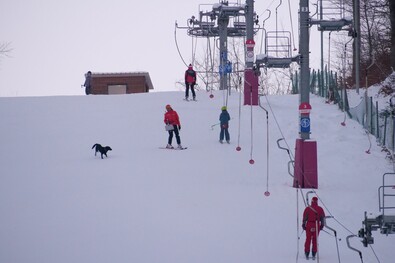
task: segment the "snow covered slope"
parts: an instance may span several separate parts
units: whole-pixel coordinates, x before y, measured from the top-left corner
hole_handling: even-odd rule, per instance
[[[218,120],[224,97],[219,91],[212,100],[205,91],[198,93],[198,102],[183,102],[181,92],[104,96],[37,97],[33,98],[0,98],[0,263],[138,262],[143,263],[214,263],[303,262],[304,233],[298,238],[302,231],[300,217],[304,207],[301,196],[292,186],[292,178],[288,173],[289,155],[277,147],[276,141],[284,136],[283,145],[288,146],[293,154],[298,131],[298,96],[272,96],[260,99],[269,113],[269,156],[266,147],[266,112],[257,107],[242,106],[239,117],[239,95],[234,93],[229,98],[231,144],[218,144],[219,133]],[[333,215],[336,220],[328,218],[328,224],[337,230],[341,262],[361,262],[357,253],[347,249],[345,236],[357,233],[362,226],[365,211],[378,213],[378,190],[383,174],[393,170],[378,146],[373,145],[371,154],[365,154],[369,144],[365,131],[355,121],[347,120],[346,126],[340,126],[344,116],[335,105],[324,104],[324,99],[313,96],[311,102],[313,109],[311,116],[311,138],[318,141],[319,188],[317,192],[327,215]],[[363,247],[358,238],[352,239],[352,245],[362,251],[364,262],[393,262],[395,238],[374,232],[375,243],[372,247],[380,261],[376,259],[372,249]],[[168,142],[163,120],[166,104],[171,104],[180,116],[182,127],[181,134],[182,144],[189,148],[184,151],[172,151],[157,149]],[[323,231],[320,236],[320,262],[338,262],[335,238]],[[103,160],[90,148],[97,142],[113,148]],[[249,162],[250,158],[256,162],[252,166]],[[271,196],[263,195],[267,190]]]

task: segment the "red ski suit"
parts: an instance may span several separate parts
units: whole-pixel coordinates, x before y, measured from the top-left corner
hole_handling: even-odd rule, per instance
[[[315,256],[318,249],[317,246],[317,239],[319,232],[324,226],[324,222],[325,214],[323,209],[318,205],[318,201],[317,197],[313,197],[312,201],[311,206],[306,207],[303,214],[303,223],[302,228],[306,230],[305,253],[310,251],[310,245],[312,241],[312,251]]]

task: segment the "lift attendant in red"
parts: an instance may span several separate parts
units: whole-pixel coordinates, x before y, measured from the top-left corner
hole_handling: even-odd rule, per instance
[[[306,207],[303,214],[303,221],[302,228],[306,231],[305,252],[306,258],[308,258],[310,251],[310,245],[312,242],[312,256],[314,259],[318,250],[317,241],[319,231],[323,229],[324,225],[324,221],[325,215],[324,211],[318,204],[318,200],[317,196],[312,198],[311,206]]]

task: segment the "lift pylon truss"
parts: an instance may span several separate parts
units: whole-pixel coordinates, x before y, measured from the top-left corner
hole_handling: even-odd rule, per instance
[[[228,25],[227,28],[227,37],[242,37],[246,36],[245,5],[224,3],[219,3],[212,5],[212,11],[199,11],[199,20],[193,16],[188,21],[189,25],[187,33],[191,36],[200,37],[218,37],[220,34],[220,25],[216,22],[217,18],[220,20],[227,20]]]

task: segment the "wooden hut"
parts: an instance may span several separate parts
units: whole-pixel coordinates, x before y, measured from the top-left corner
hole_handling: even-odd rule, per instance
[[[148,72],[131,72],[129,73],[92,73],[91,78],[91,94],[97,95],[102,94],[121,94],[142,93],[146,93],[154,89]]]

